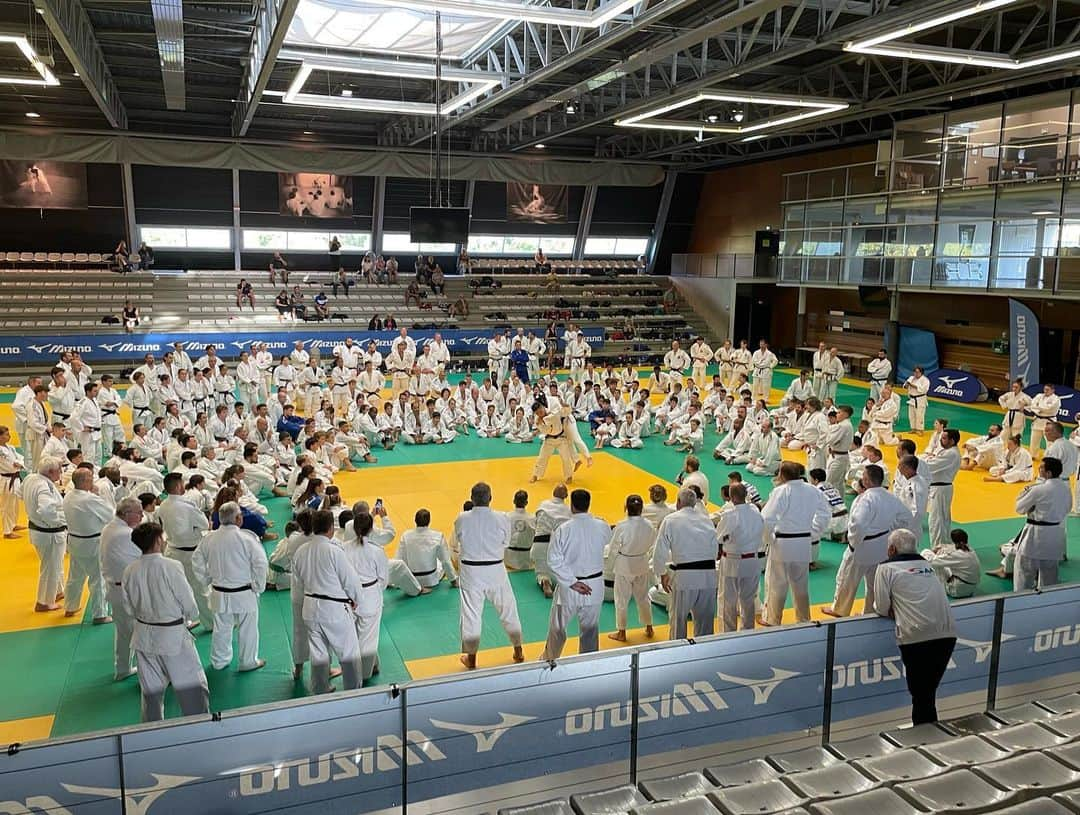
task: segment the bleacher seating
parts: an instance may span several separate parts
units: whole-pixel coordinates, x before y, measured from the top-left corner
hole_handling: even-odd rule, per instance
[[[0,261],[8,267],[19,269],[31,267],[66,268],[107,269],[112,261],[112,255],[108,253],[101,253],[42,251],[32,252],[6,251],[0,250]],[[139,256],[135,255],[136,261]]]
[[[795,815],[923,815],[927,813],[999,813],[1003,815],[1063,815],[1080,813],[1080,733],[1073,713],[1059,714],[1080,708],[1080,693],[1030,702],[978,715],[1001,726],[967,734],[971,715],[937,724],[901,728],[809,748],[695,770],[602,790],[573,794],[569,798],[498,810],[498,815]]]

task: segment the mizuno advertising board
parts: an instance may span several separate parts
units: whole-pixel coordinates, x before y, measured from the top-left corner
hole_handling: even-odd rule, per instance
[[[205,333],[173,332],[117,335],[113,334],[32,335],[6,338],[0,349],[0,364],[18,362],[52,364],[63,350],[77,351],[88,361],[139,361],[149,352],[158,358],[176,342],[182,342],[186,351],[201,353],[207,345],[214,344],[223,358],[233,359],[256,342],[265,342],[276,358],[292,350],[299,339],[307,350],[318,348],[325,358],[334,347],[350,336],[364,349],[372,339],[383,354],[391,350],[393,341],[399,336],[398,332],[341,331],[321,330],[299,331],[212,332]],[[495,331],[494,323],[490,331],[453,329],[440,330],[409,330],[409,336],[421,346],[439,333],[451,351],[485,350]],[[588,343],[595,349],[603,347],[604,329],[600,326],[582,326],[582,331]]]
[[[1054,392],[1060,400],[1060,405],[1057,420],[1064,423],[1075,424],[1075,415],[1080,412],[1080,392],[1068,386],[1054,384]],[[1024,388],[1024,392],[1032,397],[1043,392],[1044,384],[1033,384]]]
[[[1077,611],[1080,606],[1080,585],[1047,590],[1037,594],[1027,594],[1005,598],[1005,607],[998,683],[999,687],[1051,679],[1056,676],[1080,672],[1080,615]]]
[[[927,375],[930,381],[929,396],[966,403],[973,403],[985,397],[986,389],[982,382],[971,372],[949,369],[938,369]]]

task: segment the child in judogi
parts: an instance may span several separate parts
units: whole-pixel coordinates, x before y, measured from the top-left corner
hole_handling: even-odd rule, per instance
[[[643,445],[641,437],[641,422],[635,415],[639,408],[628,410],[624,413],[616,435],[611,441],[611,446],[621,449],[641,449]]]
[[[618,430],[614,416],[608,415],[597,426],[593,432],[595,443],[595,449],[602,449],[606,444],[610,444],[617,434]]]

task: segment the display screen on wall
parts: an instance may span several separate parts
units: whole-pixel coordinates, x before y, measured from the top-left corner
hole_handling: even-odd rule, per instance
[[[297,217],[330,218],[335,217],[351,217],[353,213],[353,193],[351,176],[322,173],[279,173],[279,214]]]
[[[507,200],[507,220],[513,222],[525,222],[543,224],[562,224],[567,222],[568,200],[568,187],[564,185],[543,185],[528,183],[508,182],[506,194]]]
[[[86,165],[82,163],[50,161],[2,160],[0,164],[0,206],[8,208],[59,209],[87,209],[87,182]]]

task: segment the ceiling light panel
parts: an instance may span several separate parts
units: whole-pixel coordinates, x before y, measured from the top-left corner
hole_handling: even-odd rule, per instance
[[[13,34],[0,34],[0,43],[14,44],[27,60],[38,76],[36,77],[21,75],[0,75],[0,84],[8,84],[42,86],[56,86],[60,84],[50,68],[43,62],[25,35]]]

